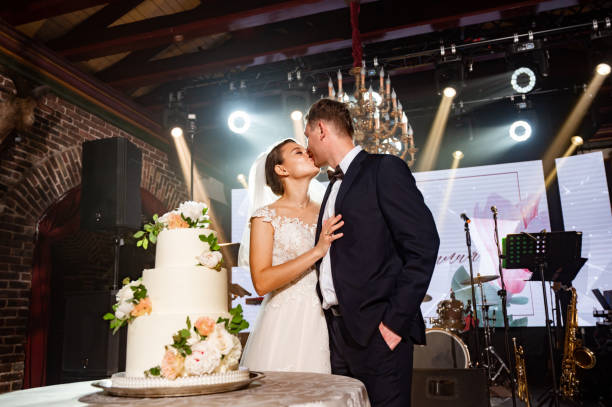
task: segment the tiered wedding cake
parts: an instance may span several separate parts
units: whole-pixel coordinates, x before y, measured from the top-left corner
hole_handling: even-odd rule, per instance
[[[204,227],[208,222],[206,205],[187,201],[179,209],[154,220],[155,224],[145,225],[145,231],[136,233],[140,245],[147,247],[149,241],[156,244],[155,268],[144,270],[141,280],[127,283],[117,295],[117,304],[114,308],[112,327],[122,326],[124,321],[129,322],[127,346],[126,373],[113,376],[113,386],[125,387],[172,386],[224,383],[248,379],[249,371],[237,369],[242,348],[235,333],[247,323],[235,309],[228,313],[228,276],[223,264],[215,232]]]

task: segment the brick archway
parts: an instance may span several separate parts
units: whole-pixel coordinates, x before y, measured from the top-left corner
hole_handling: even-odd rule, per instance
[[[0,318],[0,334],[4,339],[4,343],[0,348],[0,365],[3,369],[3,381],[0,385],[0,392],[21,389],[24,370],[25,351],[24,347],[29,309],[29,301],[32,276],[32,266],[35,243],[36,226],[49,207],[61,200],[64,195],[81,184],[81,141],[59,151],[48,151],[49,155],[30,157],[30,167],[25,171],[14,171],[15,181],[0,200],[0,308],[4,311]],[[157,151],[151,152],[151,147],[131,137],[127,137],[143,150],[143,163],[141,187],[167,208],[174,207],[187,196],[185,186],[172,170],[168,169],[168,157]],[[17,151],[14,159],[18,160],[20,155]],[[159,160],[151,159],[154,153]]]

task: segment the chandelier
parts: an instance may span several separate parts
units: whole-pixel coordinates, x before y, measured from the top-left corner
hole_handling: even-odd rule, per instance
[[[331,77],[328,83],[328,97],[346,103],[353,120],[355,142],[369,153],[392,154],[404,159],[411,167],[414,163],[417,150],[414,145],[413,132],[395,92],[391,87],[390,77],[385,78],[384,69],[382,65],[378,71],[378,60],[374,57],[374,71],[369,72],[375,78],[377,69],[380,82],[378,92],[374,91],[371,83],[366,90],[366,65],[363,57],[361,38],[359,31],[359,22],[360,0],[350,0],[350,13],[352,36],[352,44],[353,66],[349,72],[354,78],[355,87],[352,95],[348,95],[343,91],[342,72],[338,69],[338,90],[336,94]]]
[[[349,73],[354,77],[355,89],[351,96],[343,91],[342,71],[338,70],[337,75],[337,81],[338,91],[336,92],[331,77],[328,83],[328,97],[345,103],[350,111],[355,131],[354,136],[356,143],[369,153],[392,154],[406,160],[409,166],[414,165],[417,149],[414,144],[413,131],[404,112],[395,92],[391,87],[390,77],[385,78],[384,67],[380,68],[378,74],[380,82],[378,92],[374,91],[371,83],[366,90],[366,72],[365,59],[360,67],[353,67]],[[375,57],[374,62],[375,69],[378,65]]]

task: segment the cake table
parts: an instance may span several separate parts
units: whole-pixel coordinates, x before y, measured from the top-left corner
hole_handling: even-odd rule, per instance
[[[175,407],[192,406],[225,407],[229,406],[270,407],[292,406],[313,407],[370,407],[365,386],[358,380],[342,376],[312,373],[280,372],[265,372],[265,378],[254,382],[246,389],[225,393],[197,396],[169,398],[129,398],[109,396],[91,385],[94,381],[65,384],[18,391],[0,395],[0,405],[10,406],[15,405],[26,407],[41,406],[47,407],[62,406],[83,406],[87,405],[106,406],[171,406]]]

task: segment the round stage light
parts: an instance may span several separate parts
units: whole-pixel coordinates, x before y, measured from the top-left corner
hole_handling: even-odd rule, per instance
[[[516,121],[510,126],[509,133],[510,137],[517,142],[521,142],[527,140],[531,136],[532,130],[530,125],[528,122],[520,120],[521,121]]]
[[[444,96],[450,98],[456,96],[456,90],[452,87],[446,87],[443,91]]]
[[[463,152],[459,150],[458,150],[454,152],[453,151],[452,155],[455,160],[459,160],[463,158],[464,156]]]
[[[181,127],[177,126],[176,126],[171,129],[171,135],[175,138],[179,138],[183,136],[183,130]]]
[[[232,132],[239,134],[243,134],[249,129],[250,125],[250,117],[247,112],[241,111],[234,111],[229,115],[228,122],[228,126]]]
[[[290,116],[293,121],[297,121],[301,120],[303,115],[301,111],[297,110],[296,110],[292,112]]]
[[[611,70],[611,68],[609,64],[605,63],[600,63],[599,65],[598,63],[596,70],[599,75],[605,76],[610,74]]]
[[[571,141],[572,145],[577,146],[579,146],[583,144],[584,142],[582,138],[583,137],[577,136],[573,136],[571,139]]]
[[[536,81],[536,77],[534,72],[530,68],[524,67],[520,67],[513,72],[511,79],[511,84],[514,90],[519,93],[527,93],[531,91],[535,87]]]

